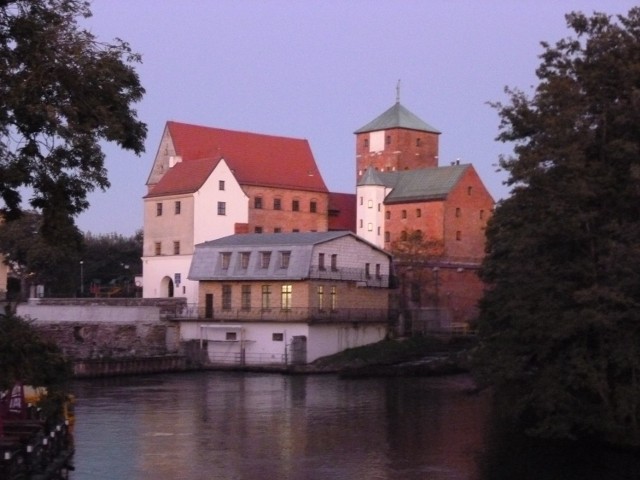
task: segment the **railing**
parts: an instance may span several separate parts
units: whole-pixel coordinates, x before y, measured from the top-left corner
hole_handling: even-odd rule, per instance
[[[312,279],[344,281],[354,281],[362,284],[362,286],[385,288],[389,286],[390,275],[376,274],[373,263],[372,268],[368,274],[365,269],[357,268],[331,268],[330,266],[323,268],[316,266],[311,266],[309,273],[309,278]]]
[[[335,309],[325,308],[284,308],[276,307],[267,309],[259,308],[237,308],[227,309],[217,308],[211,310],[193,305],[187,305],[182,308],[178,307],[174,312],[167,315],[169,320],[200,320],[224,322],[239,321],[302,321],[311,323],[336,322],[387,322],[395,316],[388,309],[376,308],[339,308]]]

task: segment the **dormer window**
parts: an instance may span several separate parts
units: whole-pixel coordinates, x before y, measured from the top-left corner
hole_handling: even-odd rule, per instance
[[[284,252],[280,252],[280,268],[284,269],[288,269],[290,261],[291,253],[290,251],[282,251]]]

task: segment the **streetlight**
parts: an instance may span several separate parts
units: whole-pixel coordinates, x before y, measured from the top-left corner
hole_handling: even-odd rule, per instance
[[[84,284],[83,265],[83,260],[82,260],[79,262],[80,266],[80,291],[81,297],[84,296]]]

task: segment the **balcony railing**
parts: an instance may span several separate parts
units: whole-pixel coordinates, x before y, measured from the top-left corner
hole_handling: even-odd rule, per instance
[[[310,279],[345,281],[354,281],[362,284],[362,286],[385,288],[389,286],[389,275],[376,274],[373,270],[367,273],[365,269],[357,268],[333,268],[329,266],[323,268],[316,265],[310,267],[309,276]]]
[[[208,309],[191,305],[187,305],[177,308],[174,312],[166,314],[169,320],[186,321],[192,320],[214,322],[261,321],[285,322],[298,321],[313,323],[336,322],[387,322],[394,317],[391,311],[385,308],[338,308],[334,309],[328,308],[282,308],[278,307],[268,308],[238,308],[224,309],[220,308]]]

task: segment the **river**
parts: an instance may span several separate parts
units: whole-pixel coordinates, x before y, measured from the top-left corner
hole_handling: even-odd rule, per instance
[[[598,449],[566,448],[506,438],[492,427],[488,394],[470,394],[468,377],[343,379],[330,375],[288,375],[217,372],[199,372],[76,382],[75,467],[70,480],[212,480],[258,480],[262,479],[313,480],[502,480],[597,480],[640,479],[640,462],[636,454]]]

